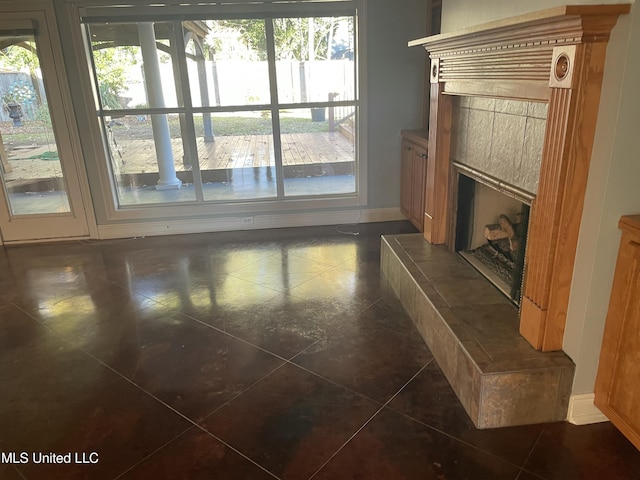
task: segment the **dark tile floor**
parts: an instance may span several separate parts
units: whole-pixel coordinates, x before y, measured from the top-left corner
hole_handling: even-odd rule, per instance
[[[512,480],[623,479],[639,478],[640,454],[609,423],[578,427],[563,423],[480,431],[474,429],[441,372],[379,270],[380,234],[413,232],[408,223],[402,222],[341,227],[320,227],[0,248],[0,478],[5,479],[384,479],[508,479]],[[36,463],[40,453],[71,454],[72,463]],[[97,463],[74,463],[77,452],[79,461],[99,458]],[[23,451],[28,462],[19,463]]]

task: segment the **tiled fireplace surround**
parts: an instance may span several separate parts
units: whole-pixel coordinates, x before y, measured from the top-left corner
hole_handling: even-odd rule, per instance
[[[561,350],[578,234],[598,108],[607,41],[619,15],[628,13],[629,5],[559,7],[453,33],[443,34],[410,42],[409,46],[424,46],[431,59],[431,85],[424,239],[422,234],[386,236],[382,239],[381,267],[475,425],[478,429],[565,420],[574,374],[574,364]],[[457,173],[460,163],[506,191],[514,187],[533,194],[527,246],[523,296],[519,310],[453,251]]]

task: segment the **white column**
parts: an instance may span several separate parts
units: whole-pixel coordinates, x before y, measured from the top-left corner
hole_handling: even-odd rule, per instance
[[[154,28],[151,22],[138,23],[138,29],[145,76],[146,90],[150,108],[165,108]],[[151,120],[159,172],[159,179],[156,186],[158,190],[178,188],[183,184],[176,175],[167,116],[163,114],[151,114]]]

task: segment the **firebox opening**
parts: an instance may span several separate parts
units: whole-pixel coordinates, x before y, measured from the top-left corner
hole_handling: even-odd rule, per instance
[[[530,206],[526,203],[460,173],[458,177],[458,195],[455,230],[455,250],[467,261],[517,305],[520,306],[521,290],[523,277],[525,253]]]

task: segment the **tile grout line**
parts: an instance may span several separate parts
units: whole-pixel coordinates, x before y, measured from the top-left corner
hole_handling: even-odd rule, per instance
[[[222,439],[205,429],[195,421],[191,419],[144,388],[87,352],[85,353],[96,360],[115,373],[124,380],[136,388],[188,422],[191,426],[178,434],[166,443],[150,454],[142,460],[131,467],[127,471],[134,467],[165,446],[195,427],[214,438],[241,456],[276,478],[279,478],[249,457],[242,453]],[[203,420],[207,418],[228,403],[242,395],[256,384],[282,367],[286,364],[284,363],[254,382],[241,392],[218,407],[203,418]],[[126,472],[122,472],[117,478]]]
[[[115,477],[120,478],[128,472],[189,432],[194,431],[194,427],[220,442],[228,448],[273,477],[278,477],[203,427],[160,399],[137,383],[81,347],[75,347],[69,343],[72,339],[66,334],[60,331],[46,321],[41,321],[34,315],[16,304],[9,302],[16,308],[53,333],[72,348],[87,355],[109,370],[115,373],[116,377],[108,386],[122,379],[157,402],[185,419],[189,424],[185,430],[179,433],[139,461]],[[177,314],[208,327],[284,361],[256,380],[250,385],[208,414],[204,418],[208,417],[221,408],[233,401],[264,380],[288,363],[321,379],[373,402],[373,407],[380,406],[362,426],[341,446],[336,451],[312,476],[314,476],[333,458],[401,392],[432,360],[428,362],[401,387],[398,391],[382,404],[356,391],[346,387],[292,362],[293,359],[319,342],[314,342],[288,359],[274,353],[198,319],[177,309]],[[162,305],[163,303],[138,292],[129,286],[119,283],[104,276],[89,272],[92,277],[100,279],[126,291],[131,295],[137,295],[150,301],[155,305]],[[355,317],[383,300],[386,295],[382,295],[373,301],[365,303],[353,316]],[[350,260],[346,260],[336,265],[330,266],[326,271],[337,269]],[[277,294],[291,295],[287,292],[273,291]],[[146,307],[134,308],[135,311],[140,311],[153,305]],[[68,298],[73,298],[83,294],[79,293]],[[235,276],[229,272],[230,278]],[[135,237],[124,241],[134,240]],[[250,280],[242,279],[253,284]],[[19,476],[25,477],[18,471]],[[321,273],[312,278],[317,278]],[[59,303],[55,301],[51,305]]]
[[[525,467],[530,458],[540,442],[542,437],[544,433],[544,426],[540,432],[534,444],[520,467],[520,473],[516,480],[517,480],[522,472],[525,471],[528,473],[532,474],[539,478],[544,478],[539,475],[526,469]]]
[[[422,367],[394,394],[383,404],[380,407],[373,415],[337,449],[308,479],[309,480],[313,479],[331,460],[337,456],[344,447],[348,444],[391,402],[394,398],[434,360],[431,359]]]
[[[22,479],[27,480],[27,478],[15,465],[13,468],[14,470]]]
[[[440,434],[456,442],[467,446],[483,454],[494,458],[511,465],[523,471],[523,468],[517,464],[505,459],[494,453],[484,450],[477,446],[455,436],[447,432],[426,423],[392,407],[388,406],[390,410],[408,419]]]
[[[112,480],[117,480],[128,472],[132,470],[139,465],[143,463],[158,452],[179,438],[186,434],[194,428],[194,425],[181,432],[174,437],[170,439],[140,460],[132,465],[128,467],[123,471],[115,476]]]
[[[127,473],[134,469],[134,468],[148,460],[161,450],[168,446],[172,443],[196,428],[207,435],[218,441],[231,450],[276,479],[280,480],[281,479],[271,472],[220,438],[196,424],[195,424],[190,427],[165,443],[139,461],[116,476],[113,480],[117,480]]]
[[[128,468],[126,471],[119,474],[117,478],[151,456],[159,450],[193,428],[196,427],[217,440],[263,470],[276,478],[276,476],[265,468],[230,445],[222,439],[216,436],[188,417],[124,375],[89,352],[80,347],[70,347],[83,353],[96,361],[115,374],[118,378],[109,383],[109,386],[120,380],[124,380],[137,389],[174,413],[178,415],[192,425],[190,427],[181,432],[140,461]],[[281,368],[288,363],[290,363],[278,356],[284,361],[274,369],[258,379],[239,393],[222,404],[204,417],[203,419],[208,417],[230,402],[242,395],[255,385]],[[69,339],[50,326],[39,321],[32,315],[28,312],[15,305],[20,310],[39,324],[46,328],[66,343]],[[69,405],[76,403],[73,400]],[[272,353],[265,350],[261,349],[267,353]]]
[[[233,335],[212,325],[206,323],[186,313],[177,311],[179,315],[187,318],[227,336],[282,360],[282,363],[272,370],[255,381],[240,392],[217,407],[206,415],[203,419],[207,418],[244,394],[257,384],[274,373],[286,364],[289,364],[306,372],[314,376],[362,397],[376,404],[380,404],[378,401],[370,397],[336,382],[291,361],[312,346],[318,343],[320,340],[316,341],[288,359]],[[198,424],[142,387],[129,378],[81,347],[70,347],[82,352],[116,374],[118,378],[110,383],[114,383],[120,379],[123,379],[164,406],[199,428],[211,435],[229,447],[233,448],[221,439],[205,430]],[[65,342],[70,341],[68,337],[51,326],[41,322],[28,312],[16,305],[15,306],[39,324],[51,331],[62,340]],[[352,317],[355,317],[364,311],[381,301],[385,297],[380,297],[367,306],[354,313]],[[154,307],[152,305],[135,310],[139,311]]]

